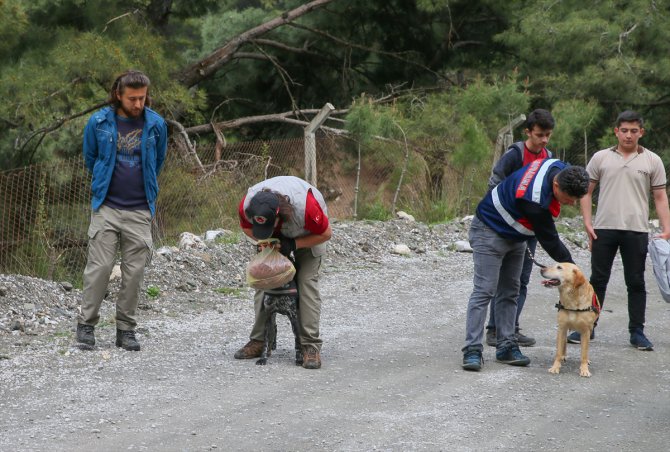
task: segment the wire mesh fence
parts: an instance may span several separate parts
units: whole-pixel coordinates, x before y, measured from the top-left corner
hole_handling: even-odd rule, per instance
[[[391,143],[362,146],[348,139],[321,134],[317,138],[317,185],[327,201],[330,217],[341,219],[365,218],[386,219],[396,210],[405,209],[429,220],[432,211],[436,220],[462,213],[471,213],[484,192],[490,167],[460,170],[446,166],[435,173],[420,150],[410,149]],[[90,177],[81,157],[36,165],[0,173],[0,272],[21,274],[56,280],[67,280],[79,285],[86,260],[88,227],[90,220]],[[186,231],[201,235],[209,229],[238,229],[238,206],[248,187],[263,179],[281,175],[304,177],[304,143],[302,138],[235,143],[218,149],[213,145],[199,147],[197,154],[185,152],[171,142],[165,165],[159,179],[160,192],[152,227],[155,246],[176,244],[181,233]]]

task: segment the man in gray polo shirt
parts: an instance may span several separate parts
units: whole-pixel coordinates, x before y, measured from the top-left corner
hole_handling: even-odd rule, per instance
[[[670,214],[666,189],[666,173],[661,157],[638,144],[639,139],[645,134],[643,119],[637,112],[625,111],[618,116],[614,130],[619,145],[596,152],[586,167],[590,180],[588,193],[580,201],[586,231],[589,237],[591,256],[591,282],[602,306],[615,255],[619,250],[623,264],[628,297],[630,343],[640,350],[653,351],[653,345],[644,334],[646,303],[646,292],[644,276],[648,243],[649,221],[649,199],[652,194],[662,231],[657,238],[670,239]],[[595,221],[592,221],[592,194],[598,184],[599,191]],[[577,331],[568,335],[568,342],[579,343],[581,338]]]

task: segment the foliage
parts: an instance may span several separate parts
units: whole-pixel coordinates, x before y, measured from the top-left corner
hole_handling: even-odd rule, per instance
[[[331,102],[339,109],[349,108],[344,128],[366,147],[366,159],[384,166],[384,151],[394,163],[403,159],[394,146],[377,146],[376,137],[403,143],[403,130],[412,149],[420,153],[421,165],[410,160],[407,179],[429,186],[430,199],[420,204],[408,183],[400,194],[401,203],[439,216],[460,213],[480,195],[497,131],[514,117],[537,107],[550,108],[558,122],[549,146],[564,154],[587,158],[594,150],[613,144],[612,125],[620,110],[637,109],[645,116],[648,133],[642,141],[669,162],[670,130],[662,126],[670,121],[670,99],[667,88],[670,77],[670,3],[644,0],[580,2],[573,0],[479,0],[371,0],[363,2],[335,1],[243,45],[215,75],[188,89],[178,81],[178,73],[246,31],[306,2],[298,0],[212,0],[163,2],[152,0],[1,0],[0,5],[0,86],[5,101],[0,107],[0,163],[3,169],[75,155],[81,151],[81,131],[89,114],[84,111],[106,100],[109,87],[120,70],[141,68],[151,76],[154,105],[160,113],[189,127],[246,116],[312,108]],[[266,124],[225,131],[227,143],[261,137],[265,141],[302,132],[293,126]],[[386,191],[364,201],[362,207],[376,216],[384,216],[374,203],[387,202],[401,176],[394,164],[392,173],[380,182]],[[220,214],[212,201],[194,197],[194,202],[212,219]],[[175,180],[197,193],[193,174],[175,174]],[[212,135],[201,135],[197,143],[213,141]],[[459,186],[473,193],[461,198]],[[236,189],[219,181],[222,190]]]
[[[570,148],[574,142],[584,142],[584,134],[590,131],[598,117],[602,114],[600,106],[594,101],[586,101],[579,99],[570,99],[557,102],[553,108],[552,113],[557,122],[557,126],[551,137],[551,148],[558,150],[565,150]],[[584,161],[570,163],[585,165]],[[588,142],[583,145],[588,145]]]
[[[146,290],[146,293],[148,297],[154,298],[158,297],[160,293],[160,288],[154,285],[149,285]]]
[[[611,143],[611,128],[618,113],[626,109],[638,109],[649,122],[658,125],[667,123],[670,119],[670,104],[667,100],[667,85],[670,78],[670,61],[667,57],[670,47],[670,4],[644,0],[588,2],[543,0],[514,2],[524,6],[510,9],[513,19],[509,28],[499,34],[496,39],[514,51],[519,57],[509,64],[518,67],[522,76],[529,78],[529,88],[537,102],[548,107],[561,101],[572,99],[586,99],[597,104],[589,141]],[[655,149],[666,149],[670,132],[664,128],[645,138],[645,142]]]
[[[361,219],[370,220],[385,221],[391,218],[391,213],[388,208],[386,203],[380,200],[376,200],[370,203],[362,203],[359,208],[359,213],[358,218]]]

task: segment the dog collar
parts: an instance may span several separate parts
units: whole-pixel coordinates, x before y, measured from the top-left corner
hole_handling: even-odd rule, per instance
[[[592,298],[592,304],[590,307],[582,309],[569,309],[562,305],[559,301],[555,306],[559,311],[562,310],[577,312],[581,312],[592,311],[599,315],[601,310],[601,305],[597,296],[594,291]]]

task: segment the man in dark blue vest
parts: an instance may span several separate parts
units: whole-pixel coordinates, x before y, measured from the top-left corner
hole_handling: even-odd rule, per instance
[[[496,163],[492,170],[489,182],[489,191],[497,185],[504,179],[512,173],[536,160],[552,158],[552,153],[546,147],[551,136],[555,125],[555,120],[549,111],[542,109],[536,109],[529,114],[525,125],[526,140],[512,144]],[[535,344],[535,339],[520,332],[519,320],[526,300],[528,286],[533,265],[529,254],[534,254],[537,246],[537,239],[533,237],[525,242],[530,253],[526,253],[523,264],[520,280],[519,294],[517,298],[516,329],[516,336],[519,346],[531,346]],[[490,304],[489,319],[486,329],[486,344],[496,346],[497,342],[495,313],[495,299]]]
[[[534,236],[551,258],[558,262],[573,262],[570,252],[561,241],[554,223],[560,213],[561,205],[573,205],[588,191],[589,179],[584,167],[570,166],[556,158],[535,161],[513,173],[493,189],[488,192],[479,204],[469,232],[469,240],[473,250],[474,267],[473,290],[468,303],[466,325],[466,338],[464,347],[463,368],[467,370],[480,370],[483,364],[482,343],[487,312],[490,301],[496,298],[496,332],[497,336],[496,361],[517,366],[527,366],[531,360],[520,352],[515,333],[515,323],[521,272],[527,240]]]

